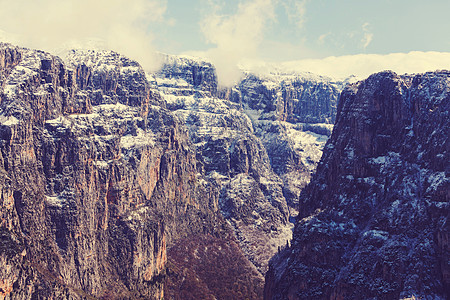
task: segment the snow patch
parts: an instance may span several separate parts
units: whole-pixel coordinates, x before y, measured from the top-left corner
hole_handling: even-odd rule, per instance
[[[428,181],[430,184],[426,191],[427,193],[435,190],[444,183],[449,181],[445,174],[445,172],[439,172],[432,174],[428,177]]]
[[[385,231],[377,230],[370,230],[363,233],[363,235],[364,238],[373,238],[383,240],[387,240],[389,236],[389,233]]]
[[[144,217],[146,214],[150,209],[150,208],[146,206],[143,206],[136,209],[137,210],[130,211],[128,212],[128,216],[124,219],[129,222],[136,221],[142,221],[145,219]],[[136,226],[131,225],[134,227]]]
[[[95,160],[97,161],[93,161],[94,165],[101,169],[107,169],[109,166],[109,161],[99,160]]]
[[[380,156],[376,158],[372,158],[371,161],[376,164],[383,164],[383,166],[386,162],[386,156]]]
[[[118,102],[115,104],[104,104],[98,105],[93,107],[93,111],[97,113],[104,111],[119,111],[119,112],[127,110],[131,107],[128,106]]]
[[[190,86],[188,82],[183,79],[179,78],[166,78],[158,77],[157,76],[156,81],[159,86],[171,86],[181,88],[186,88]]]
[[[5,126],[9,126],[16,125],[19,123],[19,120],[13,116],[8,116],[0,115],[0,124]]]
[[[45,121],[46,124],[49,124],[55,127],[57,127],[70,128],[71,124],[72,124],[70,120],[67,118],[63,116],[61,116],[59,117],[54,119],[48,120]]]
[[[66,199],[60,196],[46,196],[46,201],[50,206],[59,207],[63,207],[64,203],[65,203]]]
[[[138,148],[145,147],[153,147],[155,144],[155,136],[153,132],[149,131],[145,131],[140,128],[137,129],[137,133],[138,134],[134,135],[129,134],[121,137],[120,142],[121,147],[124,149]]]

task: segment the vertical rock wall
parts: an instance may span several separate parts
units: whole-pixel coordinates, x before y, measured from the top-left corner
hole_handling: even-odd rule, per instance
[[[137,63],[111,52],[72,52],[67,68],[60,59],[40,51],[24,49],[2,44],[0,54],[1,77],[0,152],[1,201],[0,226],[2,241],[0,245],[0,298],[14,299],[47,298],[83,299],[88,297],[127,298],[162,298],[167,258],[166,249],[177,240],[198,233],[216,233],[216,229],[223,221],[213,208],[217,206],[217,198],[207,196],[211,191],[199,182],[195,153],[192,149],[185,130],[176,117],[166,110],[160,97],[151,89],[142,69]]]
[[[302,191],[292,245],[273,258],[266,276],[265,299],[344,299],[377,298],[381,299],[426,298],[446,299],[449,295],[448,233],[449,193],[448,165],[449,157],[449,133],[450,73],[443,71],[412,76],[399,76],[391,72],[384,72],[372,75],[367,80],[348,86],[343,92],[339,103],[336,123],[332,136],[325,147],[324,154],[312,182]]]

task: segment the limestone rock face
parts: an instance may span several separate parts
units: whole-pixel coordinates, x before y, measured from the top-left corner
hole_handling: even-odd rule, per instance
[[[165,109],[161,98],[151,89],[142,69],[137,63],[112,52],[73,52],[68,67],[58,58],[47,53],[1,44],[0,59],[1,72],[0,135],[0,185],[1,193],[0,230],[1,234],[0,255],[0,298],[13,299],[84,299],[88,297],[131,299],[140,298],[163,298],[163,282],[166,276],[167,248],[178,240],[197,233],[212,234],[222,238],[228,230],[217,210],[217,197],[213,187],[206,185],[198,178],[196,157],[185,129],[175,116]],[[240,252],[234,249],[233,255],[244,258]]]
[[[331,137],[325,147],[323,157],[311,182],[302,192],[299,203],[299,214],[291,246],[282,251],[271,260],[269,271],[266,275],[265,299],[350,299],[373,298],[383,299],[424,298],[445,299],[449,297],[448,227],[449,205],[449,146],[450,72],[443,71],[412,76],[400,76],[392,72],[384,72],[372,75],[366,80],[350,85],[343,91],[339,102],[336,123]]]
[[[179,94],[189,94],[194,91],[199,91],[208,93],[211,96],[217,96],[218,92],[218,82],[215,68],[211,63],[197,59],[185,57],[180,57],[168,55],[162,55],[163,67],[155,74],[158,78],[158,85],[162,87],[173,88],[172,92]]]
[[[234,87],[227,89],[218,87],[214,66],[201,60],[167,56],[161,71],[147,75],[138,63],[112,51],[70,50],[64,60],[45,52],[0,44],[0,263],[0,299],[137,299],[179,298],[196,290],[199,298],[262,299],[263,279],[269,260],[292,235],[292,216],[296,215],[300,192],[309,180],[317,165],[325,143],[331,133],[337,94],[342,85],[328,79],[295,75],[247,75]],[[222,281],[211,277],[216,272],[221,274]],[[440,235],[444,245],[447,237]]]
[[[266,75],[259,77],[248,73],[235,87],[225,89],[217,86],[214,66],[196,59],[180,58],[168,56],[162,69],[155,74],[152,81],[167,102],[167,108],[173,111],[188,128],[190,138],[196,149],[199,172],[206,175],[206,181],[219,189],[218,209],[235,231],[235,235],[246,255],[262,274],[266,272],[269,258],[291,238],[292,230],[290,216],[295,215],[301,189],[305,186],[316,167],[321,155],[321,151],[332,129],[332,125],[328,124],[334,117],[336,101],[341,83],[332,83],[325,78],[311,76],[307,79],[299,75]],[[298,102],[300,97],[304,106],[293,109],[284,109]],[[318,105],[326,105],[321,112],[315,112]],[[197,81],[193,80],[193,74],[202,74]],[[319,123],[321,124],[300,123],[300,121]],[[296,114],[303,114],[304,118],[296,117]],[[201,72],[197,71],[200,65]]]
[[[237,87],[241,93],[241,101],[247,104],[251,108],[257,110],[262,110],[266,119],[274,119],[296,123],[334,123],[336,114],[337,101],[344,84],[343,82],[335,82],[328,78],[309,74],[304,74],[300,75],[292,74],[261,75],[247,74]]]

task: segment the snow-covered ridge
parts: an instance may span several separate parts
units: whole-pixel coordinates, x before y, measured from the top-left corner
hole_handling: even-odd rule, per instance
[[[95,72],[106,72],[116,70],[120,70],[121,73],[130,73],[143,72],[143,70],[139,63],[128,58],[116,52],[108,50],[87,50],[80,49],[76,50],[71,50],[66,52],[63,58],[67,65],[73,68],[77,66],[82,65],[92,68]]]
[[[248,62],[243,62],[239,65],[239,69],[245,74],[252,74],[257,76],[263,79],[272,81],[279,82],[286,80],[293,80],[300,79],[313,81],[330,82],[340,81],[339,79],[324,75],[320,75],[312,73],[312,72],[296,70],[295,68],[288,68],[284,67],[282,63],[274,63],[258,62],[246,61]]]
[[[21,84],[25,83],[32,78],[37,75],[41,67],[41,61],[47,59],[51,58],[50,54],[41,51],[37,51],[24,49],[21,54],[22,54],[22,58],[17,66],[14,67],[11,72],[6,79],[3,86],[3,92],[10,100],[14,99],[17,92],[20,92],[17,87]],[[7,44],[0,44],[0,46],[7,47],[11,47]]]
[[[163,64],[168,65],[172,65],[174,64],[179,65],[183,65],[185,66],[194,64],[203,65],[213,65],[213,63],[209,60],[208,59],[194,56],[184,55],[175,55],[167,54],[159,52],[158,55],[160,60]]]

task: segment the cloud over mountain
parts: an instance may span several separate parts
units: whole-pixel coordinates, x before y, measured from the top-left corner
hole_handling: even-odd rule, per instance
[[[152,42],[154,37],[149,27],[152,23],[163,22],[166,9],[166,0],[135,0],[131,1],[121,0],[44,0],[40,1],[22,0],[0,0],[1,7],[6,9],[0,10],[0,29],[4,33],[0,35],[1,39],[10,41],[24,46],[54,51],[63,47],[91,47],[106,48],[115,50],[140,61],[143,66],[148,69],[154,69],[157,65],[151,54],[153,50]]]

